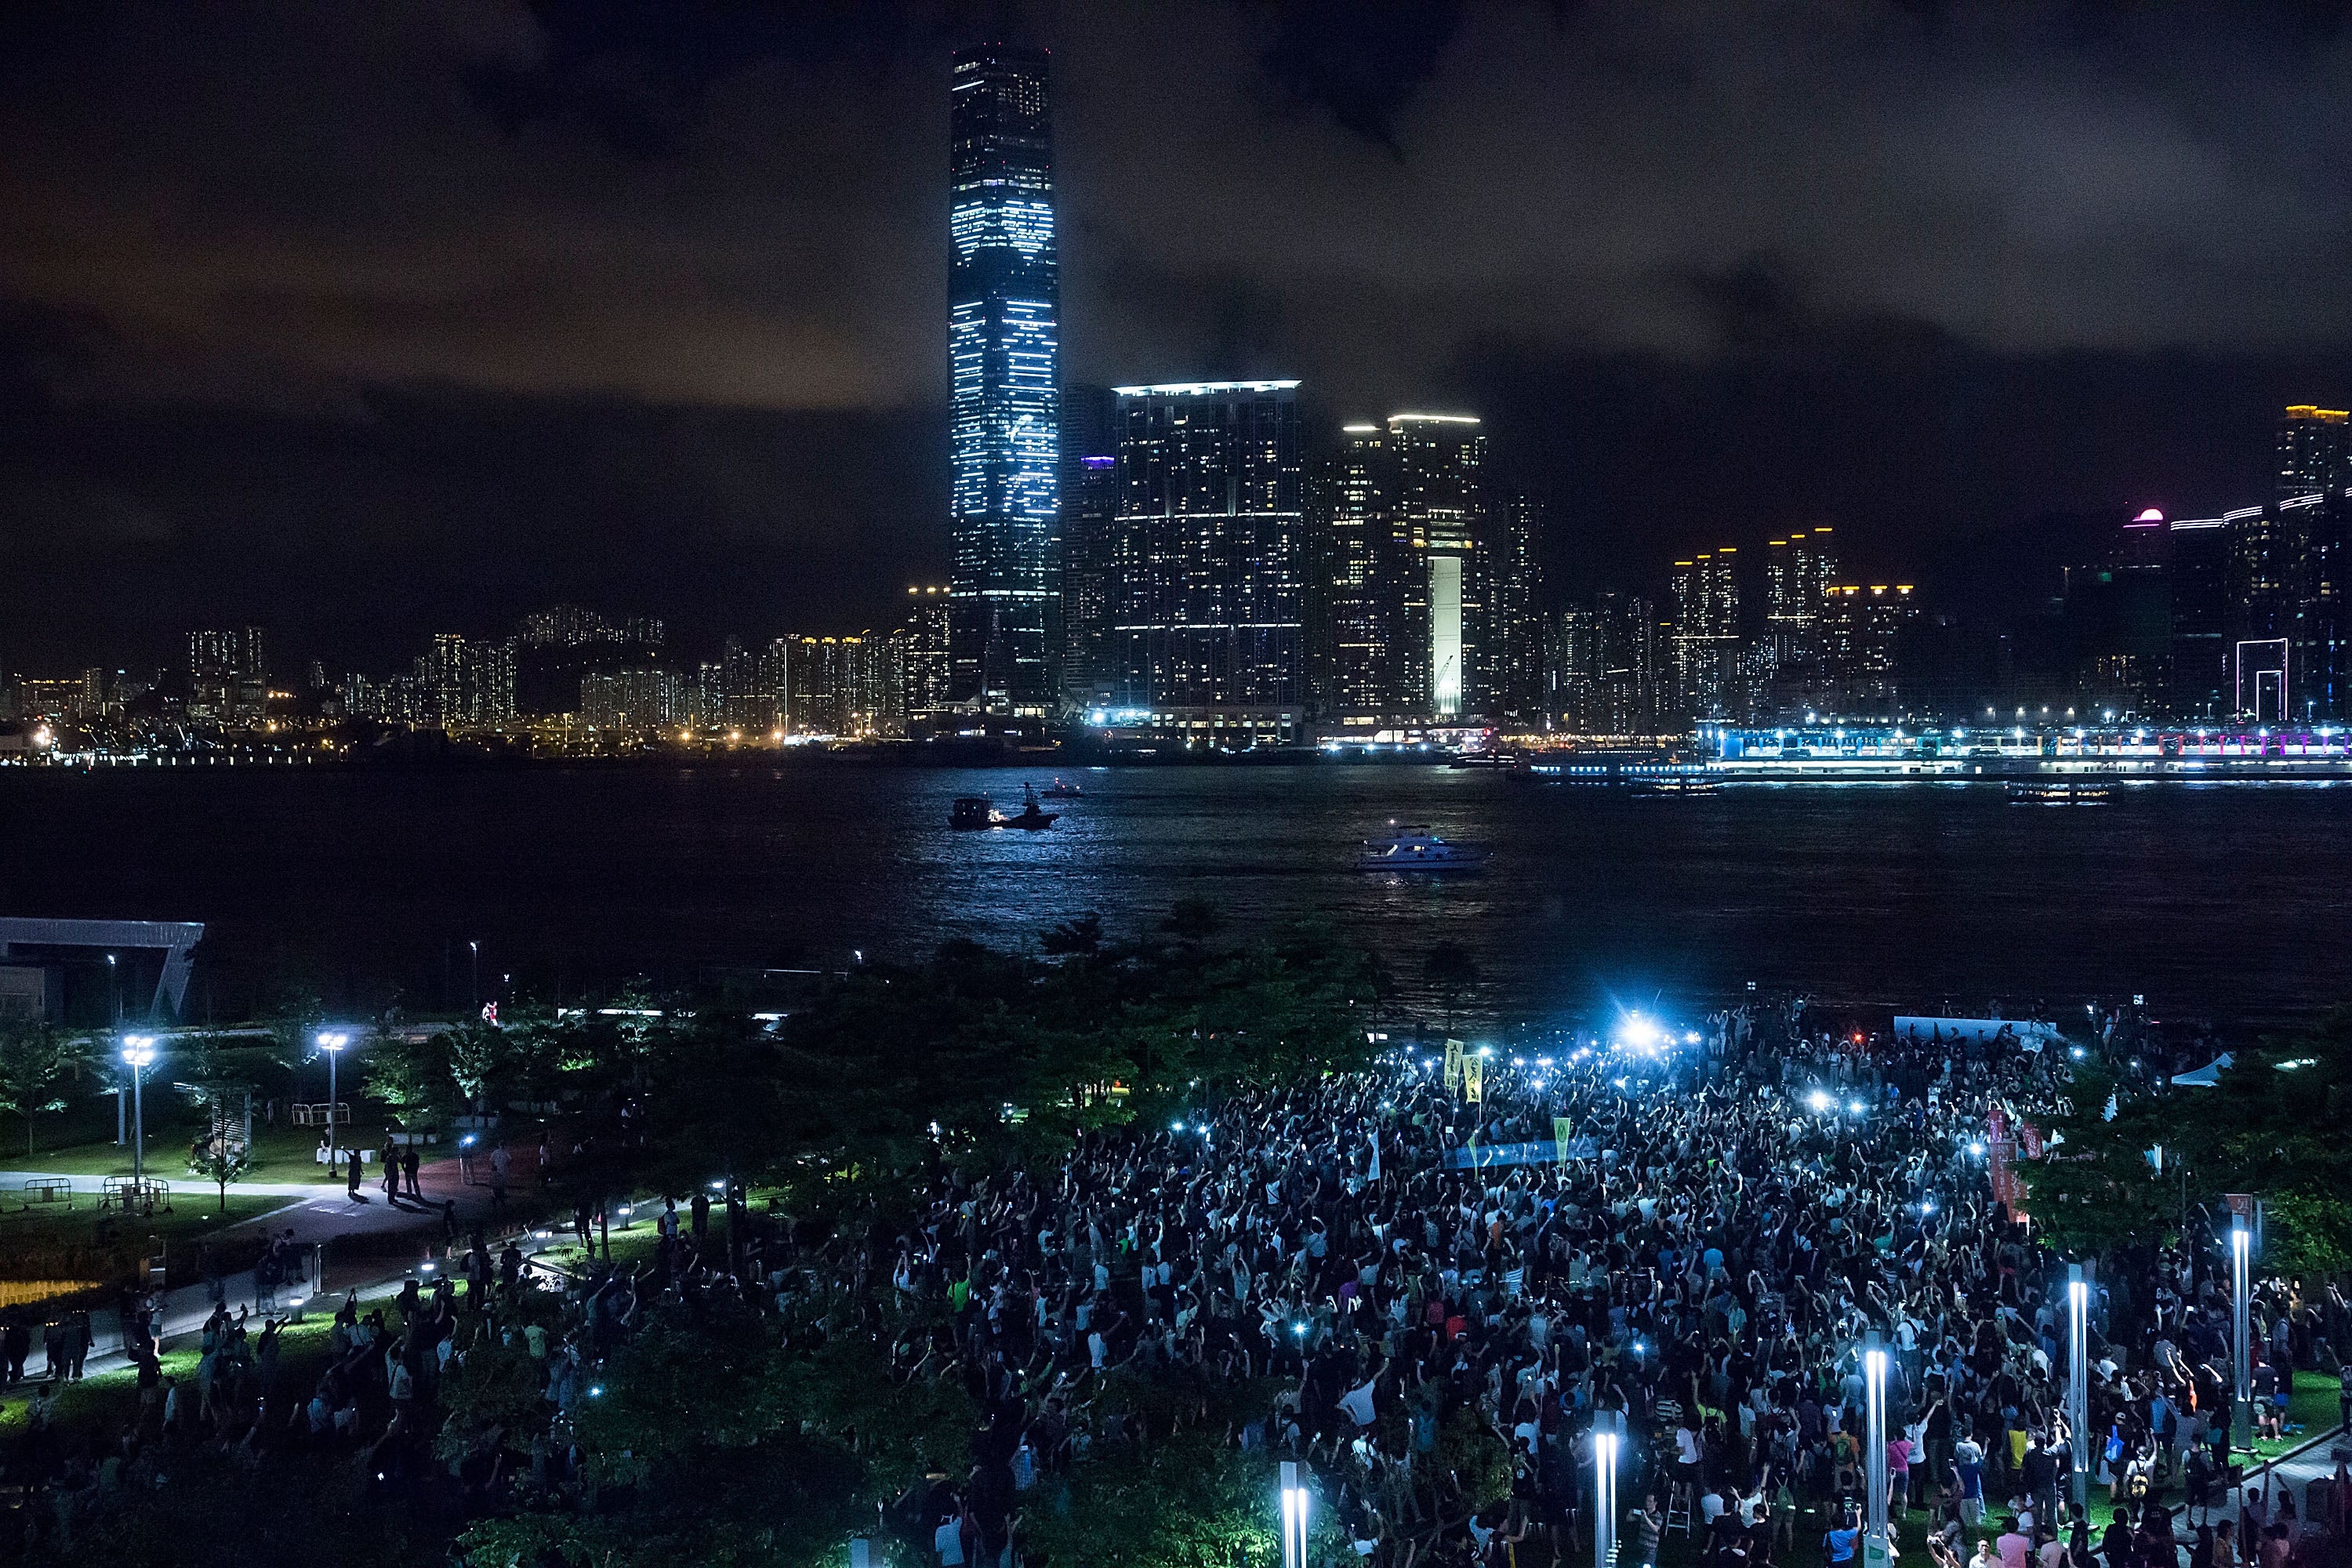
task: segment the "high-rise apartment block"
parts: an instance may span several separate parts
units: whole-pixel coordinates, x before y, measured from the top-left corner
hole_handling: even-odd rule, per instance
[[[447,729],[502,724],[516,716],[517,641],[475,641],[456,634],[436,635],[421,672],[429,696],[429,718]]]
[[[1136,710],[1264,710],[1247,716],[1296,725],[1303,720],[1306,695],[1303,605],[1302,470],[1295,381],[1173,384],[1118,388],[1118,485],[1109,637],[1117,677],[1109,683],[1118,707]]]
[[[951,437],[950,697],[958,703],[1010,714],[1044,714],[1054,700],[1052,634],[1059,584],[1058,279],[1047,59],[1044,52],[993,44],[958,54],[952,64],[949,333]]]
[[[1672,640],[1676,704],[1684,714],[1697,721],[1729,717],[1738,675],[1736,661],[1740,637],[1740,600],[1735,574],[1736,547],[1727,546],[1675,562],[1669,585],[1674,605]]]
[[[1766,595],[1765,636],[1775,671],[1808,663],[1817,655],[1816,639],[1828,586],[1836,577],[1836,561],[1832,529],[1822,526],[1768,541],[1764,577]]]
[[[189,645],[187,711],[192,718],[226,723],[250,721],[262,716],[268,698],[268,668],[261,629],[248,626],[231,630],[202,630],[190,633]]]
[[[1553,728],[1584,734],[1624,737],[1654,735],[1661,731],[1665,680],[1660,655],[1660,624],[1654,606],[1643,596],[1610,592],[1563,611],[1550,622],[1545,675],[1547,716]]]
[[[1901,641],[1918,613],[1912,584],[1831,584],[1825,589],[1820,626],[1821,659],[1838,696],[1840,711],[1847,713],[1885,712],[1895,704]]]
[[[946,585],[908,586],[908,613],[895,635],[898,644],[902,694],[900,707],[908,721],[929,722],[950,707],[951,668],[949,637],[950,599]]]

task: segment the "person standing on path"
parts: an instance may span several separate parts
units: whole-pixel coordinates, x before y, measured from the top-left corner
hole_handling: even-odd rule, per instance
[[[359,1191],[362,1177],[362,1152],[357,1147],[349,1151],[349,1163],[347,1177],[347,1195],[351,1202],[362,1203],[366,1201]]]
[[[503,1213],[506,1200],[506,1187],[511,1159],[505,1142],[501,1140],[495,1147],[490,1157],[492,1178],[492,1206],[494,1212]]]
[[[422,1195],[419,1176],[421,1160],[415,1144],[411,1143],[404,1152],[403,1163],[408,1193],[411,1197],[421,1201]]]

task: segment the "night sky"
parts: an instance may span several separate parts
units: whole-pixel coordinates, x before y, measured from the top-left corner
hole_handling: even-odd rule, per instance
[[[387,667],[438,629],[488,635],[559,597],[667,618],[689,658],[729,631],[846,630],[890,616],[904,584],[944,572],[947,52],[992,32],[1024,34],[1055,51],[1066,381],[1300,375],[1316,428],[1412,407],[1485,414],[1499,471],[1553,503],[1552,565],[1564,590],[1643,581],[1675,552],[1828,521],[1866,570],[1927,581],[1999,571],[2003,539],[2048,512],[2211,510],[2263,499],[2278,406],[2352,398],[2352,34],[2336,5],[1370,5],[958,7],[439,4],[6,6],[0,27],[0,668],[36,671],[173,659],[190,625],[258,621],[288,660]]]

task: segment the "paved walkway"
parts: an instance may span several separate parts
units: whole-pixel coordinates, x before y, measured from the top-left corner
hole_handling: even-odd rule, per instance
[[[355,1200],[341,1183],[231,1183],[229,1195],[285,1198],[282,1205],[211,1234],[205,1239],[289,1232],[305,1259],[323,1256],[325,1279],[279,1288],[280,1310],[298,1294],[339,1296],[356,1289],[365,1297],[395,1293],[408,1274],[443,1253],[445,1201],[456,1202],[460,1237],[478,1223],[495,1237],[541,1213],[540,1190],[527,1152],[510,1177],[506,1213],[495,1215],[485,1161],[473,1162],[477,1183],[467,1184],[457,1158],[444,1158],[420,1166],[421,1196],[387,1201],[377,1176],[364,1182]],[[168,1349],[173,1337],[197,1331],[213,1309],[212,1288],[202,1280],[171,1289],[164,1300],[163,1340]],[[94,1345],[85,1371],[91,1373],[125,1367],[119,1310],[111,1306],[92,1312]],[[247,1269],[221,1280],[223,1296],[231,1309],[256,1302],[253,1274]],[[194,1204],[211,1200],[216,1188],[192,1181],[173,1185],[173,1200]],[[415,1246],[407,1255],[387,1255],[381,1237],[413,1231]],[[0,1171],[0,1192],[45,1173]],[[103,1176],[71,1176],[76,1193],[102,1191]],[[364,1235],[373,1243],[347,1258],[336,1243]]]

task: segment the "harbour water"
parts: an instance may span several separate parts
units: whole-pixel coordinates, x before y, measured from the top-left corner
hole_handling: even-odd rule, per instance
[[[2125,787],[2099,806],[2021,807],[1983,784],[1739,785],[1688,799],[1529,784],[1490,773],[1396,766],[1131,768],[1071,773],[1087,791],[1050,833],[952,833],[945,824],[953,796],[986,793],[1008,808],[1051,773],[720,763],[455,770],[0,771],[0,913],[205,921],[192,1007],[239,1012],[280,982],[301,979],[345,1006],[398,989],[426,1008],[468,988],[477,942],[481,981],[545,995],[635,973],[676,981],[722,965],[839,967],[853,956],[917,958],[950,936],[1018,944],[1056,921],[1094,910],[1116,933],[1155,923],[1177,899],[1206,899],[1239,934],[1308,917],[1382,954],[1410,986],[1434,942],[1463,942],[1484,972],[1470,1005],[1487,1014],[1529,1017],[1612,999],[1697,1005],[1757,983],[1875,1005],[2024,1007],[2146,994],[2151,1007],[2240,1028],[2266,1026],[2352,999],[2352,786]],[[1364,874],[1351,868],[1357,842],[1393,817],[1493,850],[1486,874],[1457,879]]]

